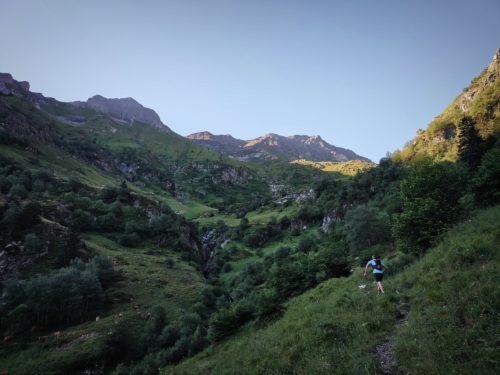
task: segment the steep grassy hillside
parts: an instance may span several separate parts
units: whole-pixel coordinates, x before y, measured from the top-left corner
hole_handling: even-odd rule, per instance
[[[310,291],[290,301],[282,318],[267,325],[248,324],[235,336],[205,351],[175,367],[165,368],[163,374],[204,374],[208,373],[227,374],[370,374],[380,370],[380,357],[373,354],[385,351],[381,345],[385,343],[390,358],[395,360],[392,368],[415,374],[441,374],[446,373],[469,374],[493,374],[499,372],[498,351],[498,330],[500,307],[500,290],[497,285],[500,274],[500,258],[498,249],[500,212],[499,206],[480,213],[468,222],[459,225],[446,234],[437,246],[418,262],[406,268],[404,256],[394,256],[387,261],[390,272],[385,283],[386,295],[376,295],[371,281],[365,289],[358,286],[364,282],[360,268],[349,278],[328,280]]]
[[[439,115],[431,122],[426,130],[419,130],[415,138],[411,141],[400,151],[395,153],[394,158],[401,160],[408,160],[421,155],[427,155],[438,161],[443,160],[456,160],[458,151],[459,125],[464,115],[472,118],[479,133],[483,139],[500,131],[500,50],[498,50],[489,66],[480,75],[473,79],[468,87]]]

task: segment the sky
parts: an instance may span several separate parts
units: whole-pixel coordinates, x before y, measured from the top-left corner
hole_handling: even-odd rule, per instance
[[[402,148],[414,135],[418,128],[424,128],[488,65],[500,43],[500,0],[463,1],[459,0],[350,0],[340,1],[302,0],[232,0],[129,1],[125,0],[0,0],[0,72],[10,72],[16,80],[29,80],[32,90],[62,101],[85,100],[97,93],[110,98],[132,97],[145,106],[154,109],[171,129],[182,135],[205,130],[215,134],[230,134],[239,139],[252,139],[267,133],[319,135],[329,143],[352,150],[377,162],[389,152]]]

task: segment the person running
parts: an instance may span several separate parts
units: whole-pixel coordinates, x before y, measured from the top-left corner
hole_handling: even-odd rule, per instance
[[[385,294],[382,284],[384,273],[387,269],[384,264],[381,260],[379,255],[373,255],[371,260],[367,262],[364,272],[364,276],[366,276],[368,269],[369,266],[371,266],[373,270],[373,273],[376,283],[377,290],[378,294]]]

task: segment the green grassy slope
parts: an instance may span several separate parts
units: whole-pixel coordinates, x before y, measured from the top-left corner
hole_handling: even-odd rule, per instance
[[[457,160],[457,126],[464,115],[472,117],[476,123],[476,127],[483,138],[500,131],[500,55],[497,51],[496,57],[486,70],[471,81],[470,85],[439,115],[431,122],[426,130],[419,131],[414,139],[408,143],[401,151],[395,153],[394,158],[406,160],[422,155],[427,155],[436,160]]]
[[[247,325],[234,337],[199,354],[175,367],[166,368],[162,374],[368,374],[378,373],[379,364],[373,353],[377,346],[388,340],[394,344],[398,369],[415,374],[494,374],[500,371],[498,337],[500,305],[500,290],[497,285],[500,275],[500,254],[498,246],[500,238],[500,206],[482,212],[470,221],[459,225],[447,233],[439,244],[420,260],[404,270],[400,255],[388,260],[389,274],[385,283],[386,295],[376,296],[373,286],[358,288],[363,281],[361,268],[348,278],[329,280],[289,302],[286,313],[281,319],[266,326]]]
[[[291,162],[300,165],[310,166],[321,170],[327,172],[336,172],[340,174],[340,177],[345,176],[353,176],[363,171],[373,167],[376,165],[374,163],[362,160],[352,160],[345,162],[330,162],[326,161],[320,162],[315,162],[301,159]]]

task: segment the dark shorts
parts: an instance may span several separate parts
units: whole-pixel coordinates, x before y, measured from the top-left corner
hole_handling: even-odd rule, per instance
[[[378,282],[381,282],[383,279],[384,274],[382,273],[374,273],[375,280]]]

